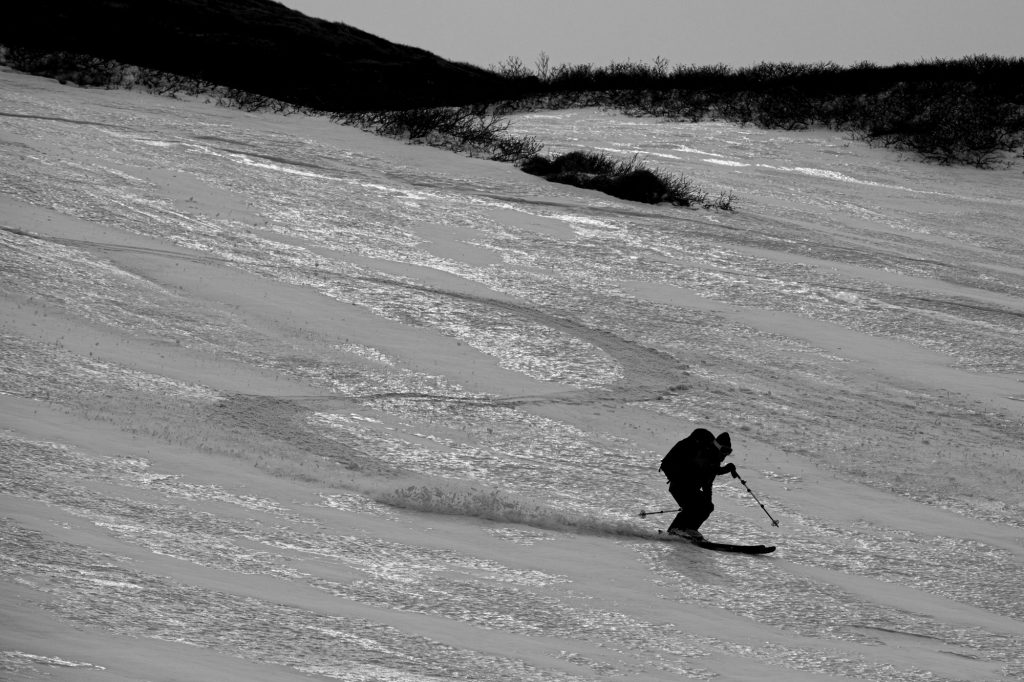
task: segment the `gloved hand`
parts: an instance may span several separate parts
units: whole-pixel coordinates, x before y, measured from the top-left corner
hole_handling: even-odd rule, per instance
[[[723,468],[723,473],[730,473],[734,479],[739,477],[739,476],[733,463],[727,463]]]

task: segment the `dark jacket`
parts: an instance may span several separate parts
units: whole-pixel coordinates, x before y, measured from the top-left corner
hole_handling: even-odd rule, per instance
[[[664,472],[673,487],[687,488],[709,492],[716,476],[731,472],[733,467],[721,465],[726,455],[716,444],[715,436],[706,429],[700,428],[695,430],[686,438],[676,443],[666,456],[662,459],[660,470]]]

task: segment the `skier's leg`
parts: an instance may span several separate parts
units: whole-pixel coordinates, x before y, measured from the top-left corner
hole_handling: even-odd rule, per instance
[[[675,482],[671,482],[669,488],[669,493],[681,508],[685,508],[689,502],[698,491],[690,486]]]
[[[675,517],[671,523],[668,530],[683,529],[688,527],[690,513],[689,509],[692,504],[693,497],[696,492],[692,487],[681,484],[677,482],[670,483],[669,491],[673,498],[682,510]]]
[[[669,531],[685,529],[687,527],[688,517],[688,512],[685,509],[677,514],[671,523],[668,529]]]
[[[694,505],[693,511],[690,517],[689,522],[691,523],[690,528],[697,529],[709,518],[714,509],[714,505],[709,501],[706,502],[702,501]]]
[[[706,521],[714,510],[714,506],[712,502],[712,496],[710,487],[699,489],[690,507],[692,528],[697,529]]]

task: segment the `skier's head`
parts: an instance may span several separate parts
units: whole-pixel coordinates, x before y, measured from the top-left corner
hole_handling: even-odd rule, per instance
[[[720,454],[723,458],[727,456],[732,452],[730,435],[727,432],[723,432],[715,438],[714,442]]]

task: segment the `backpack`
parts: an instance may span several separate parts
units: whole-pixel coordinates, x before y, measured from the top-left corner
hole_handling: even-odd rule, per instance
[[[688,437],[676,443],[662,460],[659,469],[666,475],[670,482],[682,480],[692,477],[695,473],[693,460],[696,454],[713,446],[715,437],[708,429],[698,428],[691,433]]]

